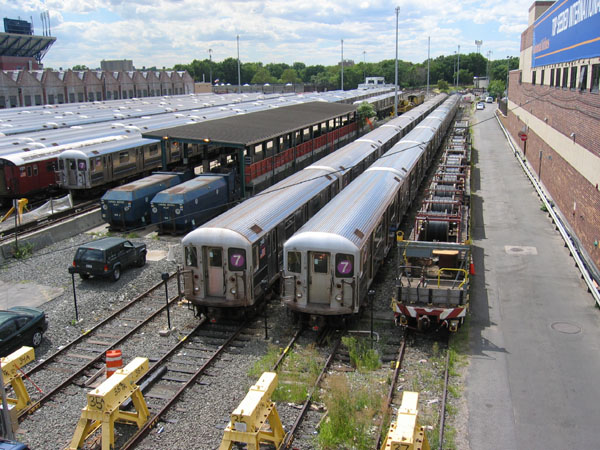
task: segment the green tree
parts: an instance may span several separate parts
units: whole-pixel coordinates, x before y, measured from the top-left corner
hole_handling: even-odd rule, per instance
[[[437,86],[440,91],[446,91],[449,89],[449,85],[448,82],[442,79],[441,79],[437,81]]]
[[[221,70],[223,75],[222,74],[222,79],[219,81],[232,84],[237,84],[238,80],[238,74],[237,70],[238,64],[237,59],[231,58],[231,57],[225,59],[220,65]]]
[[[357,109],[357,113],[360,121],[360,124],[363,125],[366,123],[366,119],[370,118],[375,116],[375,111],[373,107],[369,102],[363,101],[359,106]]]
[[[494,80],[489,83],[488,91],[493,97],[497,98],[501,98],[503,95],[504,91],[506,87],[505,82],[504,80]]]
[[[284,70],[288,69],[291,67],[287,64],[283,63],[270,63],[266,65],[265,64],[266,69],[270,72],[273,77],[277,79],[281,79],[282,73],[283,75]]]
[[[265,67],[260,67],[255,74],[251,80],[252,85],[253,84],[260,84],[271,83],[275,82],[275,79]]]
[[[281,79],[282,83],[295,83],[299,81],[299,78],[297,72],[293,69],[289,68],[284,70],[281,76]]]
[[[87,66],[83,65],[74,65],[72,68],[73,71],[84,71],[89,70]]]

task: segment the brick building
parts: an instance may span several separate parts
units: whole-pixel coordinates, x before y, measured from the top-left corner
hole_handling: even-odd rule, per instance
[[[28,71],[24,70],[0,71],[0,109],[5,108],[37,105],[100,101],[166,95],[182,95],[194,93],[194,81],[187,71],[168,71],[152,72],[148,71],[110,72],[96,70],[80,71],[64,71],[38,70]]]
[[[511,134],[519,144],[527,159],[596,267],[600,267],[600,163],[600,43],[597,33],[600,28],[600,1],[565,0],[560,2],[548,1],[535,1],[529,9],[529,27],[522,33],[519,69],[511,71],[509,76],[508,111],[504,122]],[[518,137],[520,130],[527,133],[527,142],[522,142]]]

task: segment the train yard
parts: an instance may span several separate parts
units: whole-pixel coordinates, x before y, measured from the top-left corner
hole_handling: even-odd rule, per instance
[[[254,371],[271,352],[281,353],[281,347],[297,329],[284,305],[276,295],[271,299],[265,312],[239,327],[225,319],[211,320],[196,318],[190,303],[180,301],[182,284],[170,280],[166,289],[160,278],[164,272],[174,273],[176,265],[162,258],[175,250],[174,261],[183,262],[183,251],[177,238],[161,236],[147,230],[122,233],[130,239],[145,241],[149,254],[147,266],[126,272],[114,285],[101,280],[77,280],[75,287],[81,322],[73,321],[72,294],[67,268],[78,245],[106,232],[105,228],[87,236],[81,235],[47,248],[35,255],[36,264],[49,268],[35,281],[62,289],[62,293],[46,304],[52,326],[37,354],[41,361],[27,374],[37,388],[32,394],[32,405],[20,413],[20,438],[35,448],[65,448],[75,435],[88,445],[101,442],[99,430],[90,437],[91,441],[83,440],[81,428],[76,427],[87,393],[102,381],[105,371],[99,363],[108,349],[121,348],[126,363],[136,357],[149,358],[148,375],[163,366],[162,372],[144,393],[149,409],[147,424],[136,432],[136,426],[115,426],[116,448],[155,448],[165,442],[174,448],[184,448],[202,439],[202,448],[217,448],[220,442],[229,416],[256,376]],[[384,270],[375,283],[370,320],[376,322],[374,346],[380,356],[379,366],[365,376],[349,354],[351,345],[364,346],[369,334],[369,320],[356,318],[349,332],[333,331],[318,338],[313,330],[303,330],[298,342],[282,357],[280,376],[304,370],[294,366],[306,351],[321,362],[321,376],[316,378],[312,387],[307,387],[314,395],[305,401],[281,401],[277,405],[286,434],[284,448],[315,448],[318,429],[330,421],[326,399],[336,380],[346,389],[354,383],[367,386],[373,383],[381,388],[381,400],[388,396],[393,417],[397,406],[396,389],[385,390],[392,373],[400,371],[400,389],[425,390],[425,397],[434,410],[441,399],[441,391],[426,384],[438,378],[439,348],[432,343],[429,350],[423,351],[423,345],[416,345],[414,354],[405,349],[417,375],[413,375],[406,369],[389,370],[389,364],[397,360],[402,339],[389,306],[395,274]],[[31,263],[26,259],[10,262],[6,268],[16,280],[31,280]],[[385,431],[388,417],[373,414],[374,430]],[[429,365],[436,375],[427,375],[423,383],[412,381],[424,367]],[[370,429],[362,432],[370,449],[379,434]],[[158,333],[166,326],[166,320],[173,321],[172,333]],[[342,335],[357,336],[354,344],[342,343]],[[289,389],[297,381],[287,379],[281,384]],[[48,425],[53,431],[52,445],[48,440]],[[166,312],[165,297],[169,300],[171,304],[170,313]],[[357,380],[345,379],[348,374],[357,374]]]

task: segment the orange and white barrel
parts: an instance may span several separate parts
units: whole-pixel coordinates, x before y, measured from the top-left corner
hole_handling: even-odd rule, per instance
[[[106,378],[109,378],[115,372],[119,369],[123,367],[122,353],[121,350],[108,350],[106,353]]]

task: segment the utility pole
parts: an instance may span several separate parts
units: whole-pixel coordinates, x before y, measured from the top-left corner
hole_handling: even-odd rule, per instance
[[[363,79],[366,80],[366,51],[363,51]]]
[[[395,8],[396,16],[396,33],[395,56],[395,86],[394,107],[394,117],[397,117],[398,113],[398,20],[400,9],[399,5]]]

